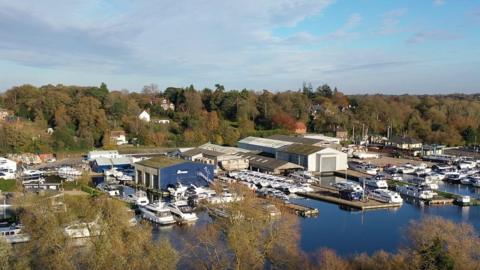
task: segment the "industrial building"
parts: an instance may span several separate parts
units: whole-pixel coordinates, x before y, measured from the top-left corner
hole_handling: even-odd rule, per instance
[[[285,173],[297,170],[302,170],[303,168],[302,166],[289,162],[259,155],[246,153],[240,153],[238,154],[248,160],[248,169],[251,170],[269,173],[276,174],[285,174]]]
[[[125,170],[132,169],[133,167],[134,160],[132,158],[126,157],[109,158],[103,157],[99,157],[92,161],[91,162],[91,167],[93,171],[98,173],[102,173],[109,169],[116,168],[120,170]]]
[[[291,144],[283,147],[277,150],[276,159],[286,161],[297,164],[312,172],[325,173],[332,173],[335,171],[347,170],[347,154],[332,148],[298,144]]]
[[[90,151],[87,156],[88,161],[92,161],[98,158],[116,158],[121,157],[121,156],[117,150],[101,150],[97,151]]]
[[[268,155],[272,157],[275,157],[277,150],[282,147],[293,144],[292,142],[283,141],[265,138],[255,137],[246,137],[238,142],[237,145],[240,148],[246,149],[252,151],[259,152],[265,155]]]
[[[189,161],[162,156],[141,161],[134,164],[135,170],[135,183],[149,189],[164,190],[168,187],[180,183],[184,185],[194,184],[198,186],[204,186],[209,184],[214,179],[214,165]]]
[[[229,154],[221,152],[199,148],[195,148],[190,150],[180,153],[180,157],[186,160],[203,163],[214,165],[216,173],[219,168],[226,171],[236,170],[240,170],[248,168],[248,160],[242,157],[235,154]]]

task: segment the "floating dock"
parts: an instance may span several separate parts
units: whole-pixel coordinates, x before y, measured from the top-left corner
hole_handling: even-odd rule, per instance
[[[287,203],[283,204],[283,207],[289,211],[299,216],[304,217],[313,217],[318,215],[319,213],[318,209],[302,205],[294,203]]]
[[[331,188],[316,186],[314,192],[298,193],[299,196],[328,202],[361,210],[370,210],[377,209],[394,208],[399,207],[403,204],[399,203],[387,203],[381,202],[371,198],[365,201],[351,201],[340,198],[338,190]]]

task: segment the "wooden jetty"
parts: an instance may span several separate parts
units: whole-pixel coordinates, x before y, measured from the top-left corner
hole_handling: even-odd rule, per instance
[[[313,199],[324,201],[336,204],[350,207],[355,209],[364,210],[382,209],[389,208],[394,208],[399,207],[403,204],[399,203],[386,203],[375,200],[371,198],[365,201],[351,201],[340,198],[338,190],[328,187],[324,187],[316,186],[314,192],[298,193],[300,196]]]
[[[318,209],[302,205],[294,203],[288,202],[290,203],[284,203],[283,206],[285,209],[299,216],[304,217],[310,217],[317,216],[319,213]]]

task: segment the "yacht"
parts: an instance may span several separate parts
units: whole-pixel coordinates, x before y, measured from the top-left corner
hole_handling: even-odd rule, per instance
[[[170,207],[166,205],[162,202],[157,202],[155,203],[149,204],[142,206],[139,208],[142,214],[142,218],[158,224],[161,225],[169,225],[173,224],[177,222],[172,214]]]
[[[144,191],[138,190],[140,191],[137,191],[133,194],[129,194],[124,198],[129,202],[139,206],[144,206],[148,204],[149,204],[149,200],[147,196],[147,193]]]
[[[360,184],[366,183],[364,184],[370,188],[377,189],[388,189],[388,185],[386,181],[383,176],[379,175],[377,175],[377,176],[365,178],[361,178],[359,182],[360,182]]]
[[[428,200],[432,199],[436,194],[432,190],[418,186],[404,185],[406,186],[397,186],[397,191],[402,195],[412,197],[419,199]]]
[[[403,199],[401,197],[397,192],[391,191],[387,189],[376,189],[372,191],[368,194],[373,198],[374,198],[383,202],[390,203],[403,203]]]
[[[12,244],[28,242],[31,238],[26,234],[22,232],[22,226],[17,224],[11,224],[13,225],[1,226],[0,227],[0,238],[2,238],[8,243]]]
[[[169,209],[173,216],[176,221],[182,224],[185,223],[190,223],[194,222],[198,219],[197,215],[193,212],[193,208],[188,205],[186,201],[178,201],[173,203],[169,203],[167,207]]]

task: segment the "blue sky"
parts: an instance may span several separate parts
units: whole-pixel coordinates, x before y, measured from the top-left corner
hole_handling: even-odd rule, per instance
[[[0,92],[14,85],[28,83],[36,85],[55,84],[98,85],[103,81],[112,89],[140,90],[144,84],[157,83],[161,88],[194,84],[197,88],[210,87],[217,83],[224,84],[227,89],[283,90],[298,89],[304,80],[315,85],[327,83],[351,94],[356,93],[425,93],[480,92],[480,0],[409,0],[400,1],[378,0],[245,0],[241,1],[209,0],[168,0],[158,1],[136,0],[64,0],[20,1],[0,0]]]

